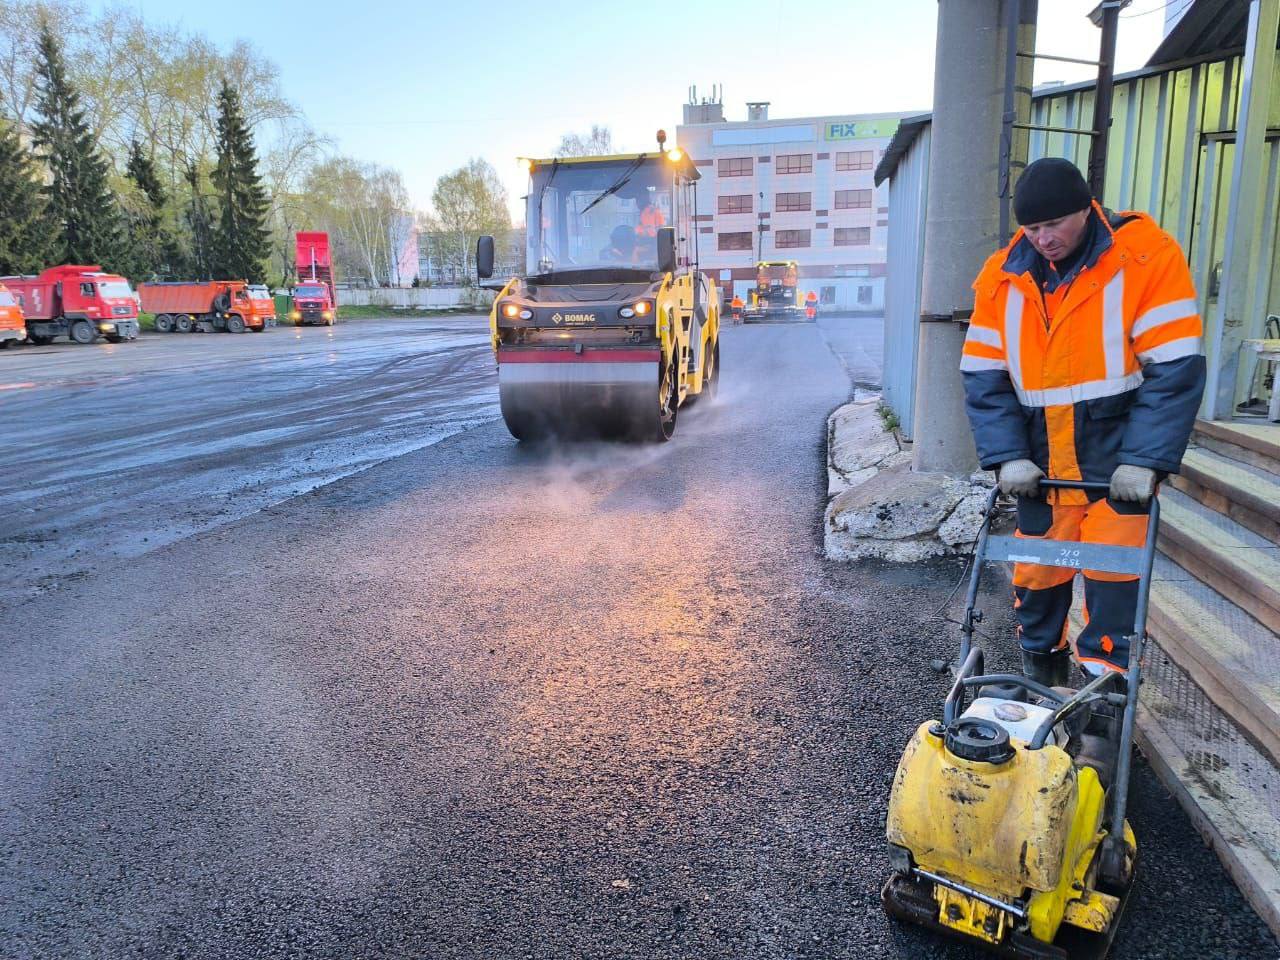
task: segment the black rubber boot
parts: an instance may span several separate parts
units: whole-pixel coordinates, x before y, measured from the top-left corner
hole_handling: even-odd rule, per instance
[[[1025,677],[1046,687],[1064,687],[1068,685],[1070,668],[1070,654],[1068,650],[1055,651],[1048,653],[1031,652],[1024,649],[1022,653],[1022,669]]]

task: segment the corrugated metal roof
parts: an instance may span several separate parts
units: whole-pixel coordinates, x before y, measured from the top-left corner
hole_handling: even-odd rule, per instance
[[[877,187],[891,176],[901,158],[906,152],[924,127],[931,122],[932,113],[923,113],[916,115],[902,118],[894,135],[891,139],[874,172],[874,182]]]
[[[1148,62],[1148,66],[1156,66],[1221,52],[1233,52],[1244,47],[1249,9],[1249,0],[1192,0],[1190,7],[1154,52]]]

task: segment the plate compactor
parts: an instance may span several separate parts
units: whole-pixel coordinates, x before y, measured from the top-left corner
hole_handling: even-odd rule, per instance
[[[893,781],[886,830],[893,873],[881,893],[888,914],[1008,957],[1061,960],[1106,957],[1132,885],[1137,854],[1135,838],[1125,818],[1142,651],[1159,515],[1159,503],[1153,497],[1144,548],[990,535],[998,492],[993,490],[975,548],[962,625],[959,669],[943,706],[943,720],[923,723],[909,741]],[[1138,601],[1127,672],[1107,671],[1076,690],[1045,686],[1014,674],[984,674],[983,653],[972,640],[981,616],[976,604],[983,565],[1011,561],[1138,575]],[[1105,493],[1107,484],[1045,480],[1043,487]]]

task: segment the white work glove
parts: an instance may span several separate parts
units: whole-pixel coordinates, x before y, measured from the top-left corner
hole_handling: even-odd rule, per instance
[[[1145,503],[1152,497],[1156,481],[1155,470],[1134,465],[1120,464],[1111,476],[1109,495],[1112,500]]]
[[[1037,497],[1039,492],[1039,482],[1046,475],[1035,463],[1027,459],[1017,459],[999,465],[998,476],[999,488],[1004,494],[1028,497]]]

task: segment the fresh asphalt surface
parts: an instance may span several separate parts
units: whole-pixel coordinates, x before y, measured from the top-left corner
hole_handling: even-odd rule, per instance
[[[938,709],[947,682],[926,664],[953,651],[954,629],[932,618],[961,571],[956,562],[905,568],[834,566],[819,556],[825,417],[875,365],[879,320],[835,320],[726,329],[720,400],[685,410],[670,444],[519,447],[494,419],[494,380],[479,321],[396,321],[231,337],[150,338],[117,347],[57,346],[0,355],[0,408],[15,412],[0,447],[4,608],[0,613],[0,957],[965,958],[975,954],[889,922],[881,911],[884,803],[908,732]],[[1138,767],[1131,810],[1143,857],[1138,888],[1113,955],[1145,958],[1274,958],[1278,947],[1144,764]],[[1002,590],[986,602],[995,664],[1010,663]]]

